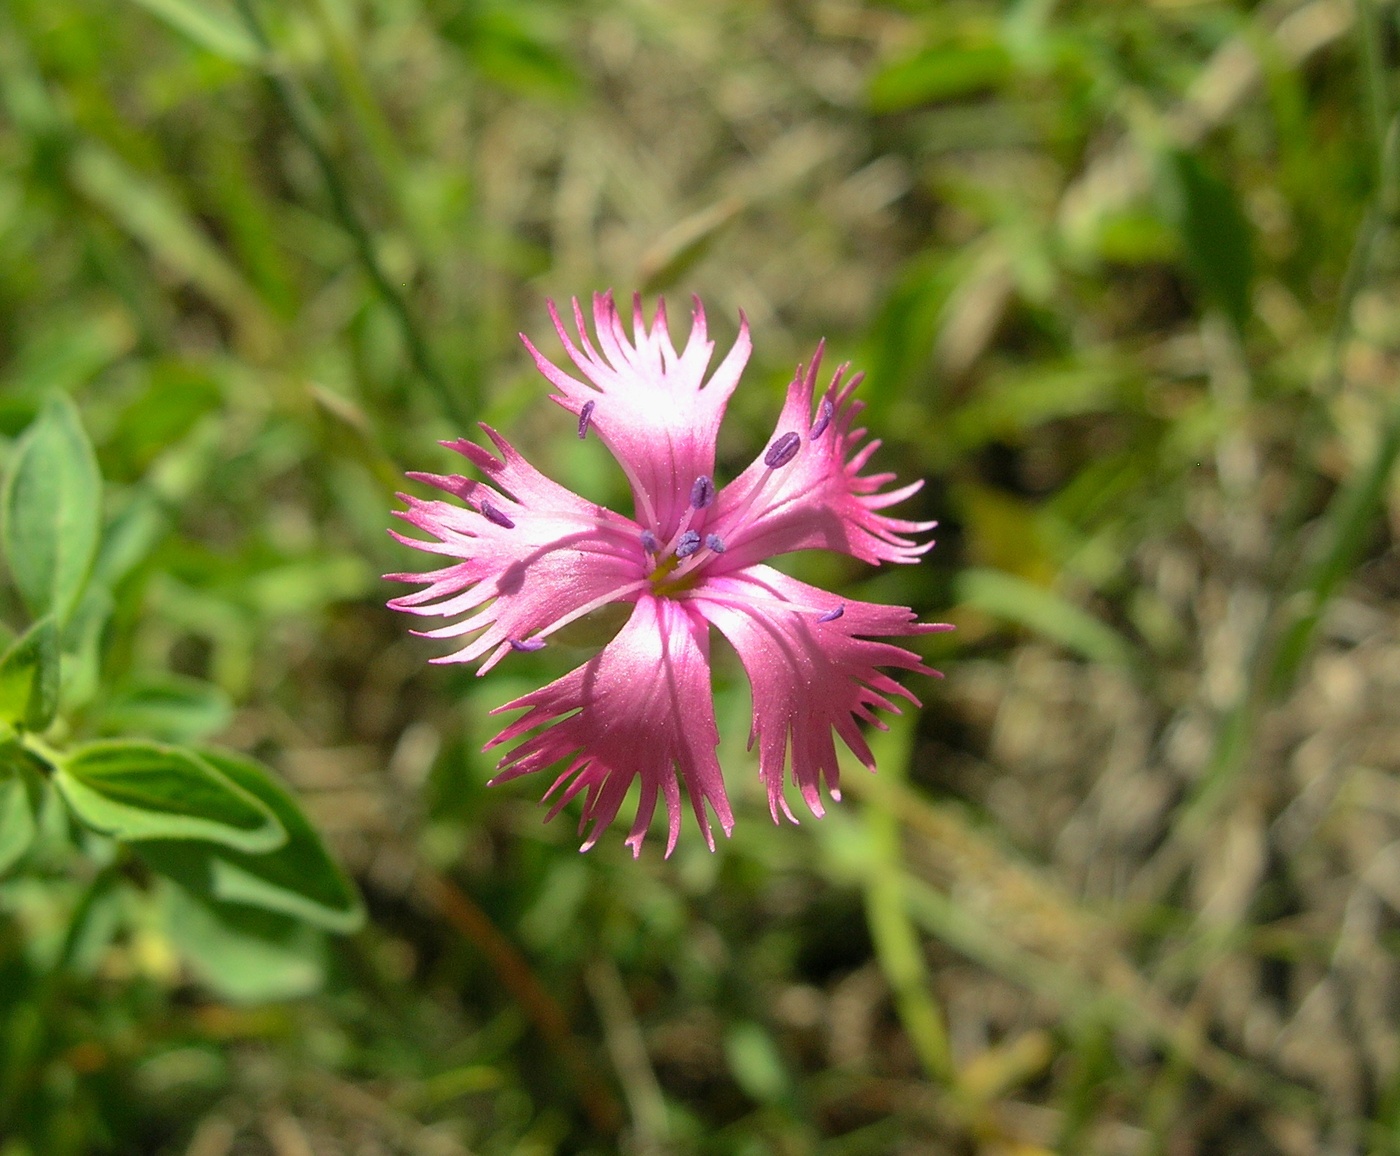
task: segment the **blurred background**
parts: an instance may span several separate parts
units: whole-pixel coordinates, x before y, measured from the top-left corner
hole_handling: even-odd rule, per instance
[[[88,732],[206,738],[259,755],[286,776],[365,894],[365,929],[268,954],[209,953],[162,930],[136,885],[91,903],[86,859],[34,854],[0,880],[0,1151],[6,1156],[549,1153],[1400,1153],[1400,493],[1392,469],[1400,442],[1400,146],[1396,126],[1397,7],[1388,0],[707,0],[10,0],[0,8],[0,435],[8,448],[54,390],[74,397],[106,480],[105,519],[125,552]],[[756,351],[721,438],[721,482],[766,445],[790,373],[820,339],[863,371],[878,465],[928,483],[900,512],[942,521],[939,546],[921,566],[870,570],[843,559],[795,557],[791,571],[859,598],[902,603],[960,628],[917,643],[947,679],[910,682],[927,704],[874,737],[880,775],[849,767],[847,800],[825,819],[775,829],[748,753],[748,690],[736,660],[717,646],[717,707],[737,830],[711,855],[691,826],[668,862],[655,835],[634,863],[617,827],[581,857],[569,812],[546,827],[533,780],[487,791],[489,709],[581,662],[605,635],[510,659],[488,677],[427,663],[444,645],[410,637],[379,575],[426,564],[385,535],[404,471],[458,468],[437,442],[490,421],[561,482],[630,513],[621,471],[552,404],[516,333],[558,356],[544,301],[606,290],[667,294],[678,337],[697,293],[724,348],[747,313]]]

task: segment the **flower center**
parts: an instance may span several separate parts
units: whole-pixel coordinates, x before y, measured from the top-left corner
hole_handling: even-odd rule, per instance
[[[707,475],[700,475],[692,485],[688,507],[671,539],[663,547],[655,531],[643,530],[641,543],[651,566],[648,578],[654,596],[672,597],[695,587],[709,558],[726,553],[726,544],[718,533],[704,533],[693,525],[699,516],[703,528],[703,511],[712,505],[717,495],[713,480]],[[800,434],[791,430],[777,438],[769,447],[763,458],[766,469],[729,519],[731,535],[741,533],[749,521],[748,515],[756,500],[775,474],[789,464],[798,454],[803,440]],[[822,410],[808,438],[815,441],[830,423],[830,402],[824,398]]]
[[[651,589],[653,594],[659,597],[671,597],[693,588],[698,583],[700,576],[700,567],[694,567],[681,574],[675,573],[684,559],[673,554],[659,561],[650,576]]]

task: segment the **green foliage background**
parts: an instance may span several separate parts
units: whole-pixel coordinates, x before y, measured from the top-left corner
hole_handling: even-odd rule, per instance
[[[101,512],[55,499],[67,562],[13,548],[0,610],[20,642],[0,664],[4,716],[45,742],[179,743],[256,796],[309,856],[320,846],[290,797],[236,750],[278,769],[363,892],[370,919],[357,931],[336,877],[298,907],[283,859],[280,907],[218,907],[231,885],[189,841],[130,848],[71,824],[37,751],[0,760],[0,1154],[123,1153],[1104,1153],[1400,1151],[1400,606],[1400,494],[1398,10],[1386,0],[948,0],[713,0],[11,0],[0,8],[0,444],[11,497],[51,483],[21,464],[41,436],[68,445],[57,493],[94,493],[84,429],[103,480]],[[959,625],[919,645],[950,677],[915,689],[929,705],[874,737],[881,775],[848,772],[848,800],[823,821],[773,829],[745,742],[749,694],[733,657],[717,663],[717,707],[737,831],[713,856],[690,829],[668,862],[654,839],[634,864],[617,829],[581,858],[567,815],[544,827],[532,781],[487,792],[490,709],[580,661],[606,634],[511,659],[480,682],[386,611],[384,573],[423,565],[384,534],[404,471],[456,468],[437,443],[489,420],[553,477],[626,510],[624,481],[595,440],[580,444],[516,339],[522,329],[554,353],[544,302],[605,289],[669,294],[673,320],[695,292],[724,343],[745,311],[757,348],[719,447],[726,478],[764,445],[793,365],[821,338],[859,369],[885,467],[930,481],[909,514],[943,520],[941,545],[922,566],[870,572],[837,559],[796,558],[804,577]]]

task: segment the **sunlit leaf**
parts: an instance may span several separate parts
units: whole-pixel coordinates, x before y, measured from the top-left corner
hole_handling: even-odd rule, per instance
[[[155,868],[200,896],[229,903],[253,906],[280,913],[335,932],[353,931],[363,923],[363,908],[355,887],[336,863],[290,793],[273,779],[267,770],[246,756],[205,748],[200,753],[203,759],[270,809],[288,834],[286,844],[266,854],[245,854],[191,842],[165,843],[143,847],[142,855]]]
[[[68,805],[84,824],[122,840],[199,839],[254,853],[272,850],[284,843],[287,835],[270,808],[230,780],[194,752],[162,744],[135,740],[109,740],[82,745],[62,759],[54,778]]]
[[[101,523],[101,479],[93,451],[75,407],[66,397],[57,396],[47,403],[18,445],[0,496],[0,533],[10,571],[26,607],[35,618],[51,613],[59,625],[66,621],[82,591],[96,552]]]
[[[161,904],[166,934],[199,980],[224,999],[236,1002],[259,1002],[295,998],[313,993],[324,979],[324,945],[321,935],[311,927],[263,910],[214,906],[191,895],[173,883],[162,887]]]
[[[33,731],[43,731],[55,717],[58,705],[60,668],[58,631],[51,617],[45,617],[35,624],[0,656],[0,723]]]

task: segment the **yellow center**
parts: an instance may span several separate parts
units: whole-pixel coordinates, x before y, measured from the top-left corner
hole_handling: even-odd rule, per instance
[[[698,568],[687,573],[672,581],[667,580],[683,561],[673,554],[661,560],[650,576],[652,594],[661,597],[670,597],[695,587],[699,578]]]

